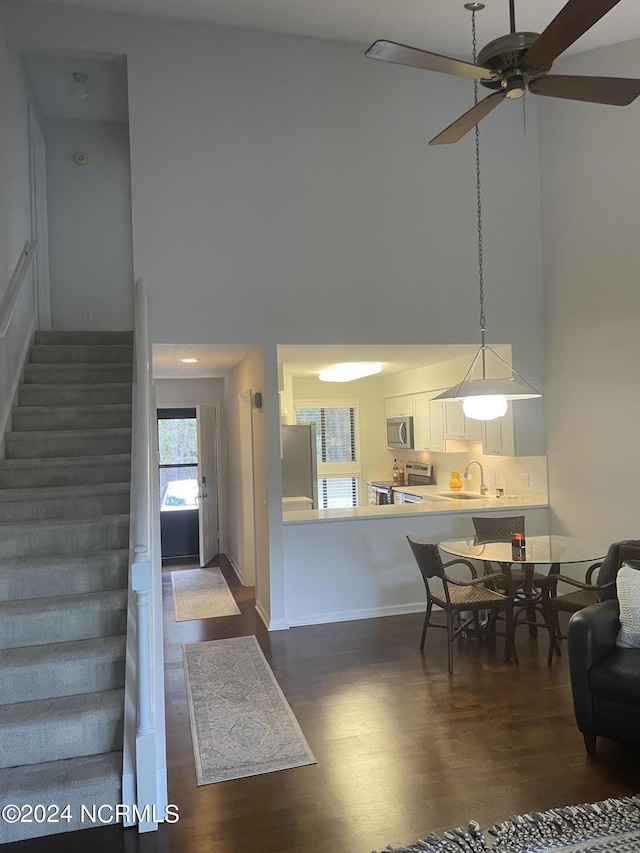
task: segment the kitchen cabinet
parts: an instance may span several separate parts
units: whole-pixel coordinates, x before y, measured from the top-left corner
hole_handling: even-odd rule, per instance
[[[437,390],[413,395],[414,439],[414,450],[437,452],[445,452],[444,429],[444,406],[440,403],[432,403],[433,398],[438,394]]]
[[[462,406],[462,401],[454,401],[438,404],[443,406],[444,410],[444,439],[470,440],[477,441],[482,440],[481,424],[478,420],[467,418],[464,414]]]
[[[508,409],[504,417],[482,423],[483,454],[487,455],[512,456],[540,456],[545,454],[543,413],[542,398],[522,401],[508,402]]]
[[[413,416],[413,399],[412,395],[404,395],[396,397],[385,398],[385,415],[386,419],[405,416]]]
[[[488,421],[482,422],[481,427],[482,431],[483,455],[515,456],[514,428],[513,411],[511,402],[508,402],[508,407],[507,412],[503,417]]]

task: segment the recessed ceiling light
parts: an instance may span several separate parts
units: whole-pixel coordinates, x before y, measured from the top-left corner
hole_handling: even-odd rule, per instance
[[[179,360],[181,361],[181,362],[190,364],[193,363],[197,363],[199,359],[195,358],[184,358]]]
[[[357,362],[353,363],[344,363],[338,364],[324,370],[318,374],[318,378],[322,381],[329,382],[348,382],[353,380],[380,373],[382,369],[382,364],[378,362],[368,362],[366,363]]]

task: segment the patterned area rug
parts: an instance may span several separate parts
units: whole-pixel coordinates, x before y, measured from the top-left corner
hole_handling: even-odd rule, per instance
[[[186,570],[171,572],[175,619],[178,622],[191,620],[240,614],[240,610],[237,605],[220,569],[215,568]]]
[[[423,851],[434,853],[528,853],[638,853],[640,849],[640,796],[618,799],[609,799],[598,803],[564,807],[543,813],[534,813],[513,817],[488,829],[493,838],[491,844],[478,824],[472,821],[466,829],[459,827],[448,831],[441,837],[432,834],[408,847],[384,848],[389,853],[417,853]]]
[[[315,763],[315,759],[289,706],[255,638],[251,636],[184,645],[182,646],[197,778],[199,785],[256,775]]]

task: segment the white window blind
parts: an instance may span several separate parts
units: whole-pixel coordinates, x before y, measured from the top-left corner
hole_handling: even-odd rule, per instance
[[[318,498],[319,508],[332,509],[337,508],[354,507],[358,505],[358,477],[326,477],[318,479]]]
[[[355,412],[355,407],[346,406],[342,407],[296,408],[296,423],[301,424],[315,423],[316,429],[317,459],[319,463],[329,463],[352,462],[356,461]]]
[[[312,401],[296,404],[296,424],[315,424],[318,468],[318,496],[320,508],[341,508],[358,506],[358,493],[359,473],[357,427],[357,404],[336,404]]]

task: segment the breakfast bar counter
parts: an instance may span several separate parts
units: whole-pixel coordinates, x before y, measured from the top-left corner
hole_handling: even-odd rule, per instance
[[[545,495],[536,499],[483,497],[422,502],[418,504],[399,504],[327,510],[314,510],[285,513],[283,519],[283,552],[284,586],[286,590],[285,614],[287,626],[335,622],[400,614],[424,612],[425,600],[424,585],[407,541],[407,534],[420,541],[437,542],[474,535],[472,516],[476,514],[525,515],[526,532],[532,535],[548,533],[548,503]]]

